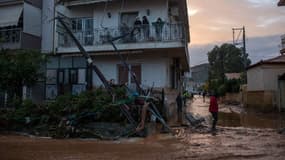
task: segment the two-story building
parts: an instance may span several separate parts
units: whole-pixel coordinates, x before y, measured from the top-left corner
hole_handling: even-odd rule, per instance
[[[176,89],[180,87],[181,78],[183,73],[189,69],[189,63],[188,44],[190,41],[187,8],[187,0],[157,0],[153,1],[145,0],[91,0],[87,1],[79,0],[67,0],[58,2],[50,1],[44,1],[43,15],[50,19],[58,16],[63,17],[66,23],[84,48],[91,56],[97,66],[108,80],[113,79],[117,84],[127,83],[131,86],[133,82],[129,72],[124,68],[120,59],[111,44],[106,41],[109,37],[117,37],[129,32],[135,27],[137,27],[136,32],[119,39],[114,42],[131,69],[135,74],[141,86],[145,88],[154,86],[155,88]],[[45,21],[43,27],[44,32],[43,34],[42,49],[47,53],[51,53],[49,62],[46,67],[47,71],[46,90],[46,99],[54,99],[57,95],[69,92],[76,93],[86,89],[101,86],[102,84],[95,72],[89,69],[86,61],[72,39],[58,21]]]
[[[17,49],[41,49],[41,16],[42,0],[0,0],[0,31],[1,43],[0,48]]]
[[[42,0],[1,0],[0,3],[0,49],[10,49],[11,52],[18,49],[36,49],[41,50],[41,28],[42,15],[41,17],[42,9]],[[34,100],[40,101],[44,99],[44,87],[43,83],[39,83],[33,87],[28,89],[24,87],[24,92],[25,96],[30,96]],[[5,105],[5,103],[7,100],[7,93],[0,93],[0,107]]]

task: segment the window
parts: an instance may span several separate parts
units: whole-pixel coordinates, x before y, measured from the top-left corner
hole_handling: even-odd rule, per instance
[[[127,83],[131,82],[129,83],[135,83],[134,79],[132,78],[131,73],[129,73],[127,68],[126,67],[122,65],[118,65],[118,74],[119,84],[123,84],[127,82]],[[140,85],[141,83],[141,66],[140,64],[137,64],[133,65],[129,65],[130,69],[131,67],[131,72],[136,75],[136,79]]]
[[[92,18],[75,18],[71,20],[72,24],[72,29],[74,32],[78,32],[93,31],[94,22]]]
[[[137,81],[140,85],[141,83],[141,65],[132,65],[131,68],[132,73],[134,73]],[[131,83],[135,83],[134,79],[132,77],[131,79]]]
[[[136,19],[137,15],[138,17],[138,12],[124,12],[126,13],[121,13],[121,24],[125,24],[124,23],[129,27],[132,28]]]
[[[124,84],[128,82],[128,69],[122,65],[118,65],[118,74],[119,84]]]
[[[72,19],[72,29],[75,33],[76,32],[82,31],[82,19]]]
[[[78,82],[78,70],[76,69],[71,69],[70,72],[70,84],[77,84]]]
[[[94,40],[94,20],[91,18],[75,18],[71,20],[72,22],[72,29],[77,39],[84,45],[92,45]]]

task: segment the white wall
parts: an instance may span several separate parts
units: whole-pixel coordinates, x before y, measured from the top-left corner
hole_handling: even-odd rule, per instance
[[[247,90],[250,91],[255,91],[264,90],[263,75],[263,69],[262,71],[261,67],[256,67],[249,69],[247,72]]]
[[[169,80],[168,66],[167,59],[160,58],[158,59],[153,59],[145,60],[145,61],[142,65],[142,84],[146,86],[152,86],[154,82],[154,86],[157,87],[169,87]]]
[[[26,33],[37,36],[41,37],[41,31],[42,27],[41,22],[41,9],[38,8],[26,3],[24,3],[24,21],[23,25],[24,23],[23,31]]]
[[[94,6],[92,5],[82,5],[84,6],[79,6],[73,7],[71,8],[69,14],[68,12],[69,16],[69,17],[74,18],[80,18],[93,17]]]
[[[105,11],[105,3],[85,5],[81,6],[74,6],[69,9],[63,6],[59,6],[57,7],[57,11],[59,11],[67,16],[72,18],[87,17],[93,17],[95,21],[94,24],[94,28],[109,27],[116,27],[119,25],[120,15],[119,17],[119,12],[134,12],[138,11],[140,17],[147,16],[147,9],[151,10],[150,11],[150,16],[148,16],[148,19],[150,23],[156,21],[158,17],[162,18],[163,21],[168,21],[168,12],[167,1],[165,0],[157,0],[150,3],[149,2],[149,1],[146,2],[142,0],[135,0],[137,1],[129,0],[125,0],[123,7],[121,3],[117,2],[109,2],[108,5]],[[111,14],[111,18],[108,18],[107,13],[110,12]]]
[[[95,63],[96,65],[103,74],[108,81],[114,78],[116,83],[118,82],[117,73],[117,66],[115,65],[119,64],[115,61],[113,60],[101,60],[95,59]],[[99,86],[103,84],[95,72],[93,70],[93,86]]]
[[[42,17],[42,46],[42,52],[45,53],[49,53],[53,51],[53,40],[54,32],[53,25],[54,21],[51,19],[53,19],[54,9],[54,0],[43,0]]]
[[[264,89],[267,90],[273,90],[278,91],[278,76],[279,76],[285,73],[285,65],[281,66],[272,66],[264,67],[264,72],[263,76],[264,82]]]
[[[259,66],[251,69],[247,71],[247,76],[248,80],[247,85],[248,91],[259,91],[263,90],[272,91],[277,91],[278,89],[278,76],[284,74],[285,72],[285,66],[283,65],[278,66],[276,65],[272,66],[266,65],[262,65],[264,66]]]
[[[142,86],[147,87],[151,87],[154,82],[154,87],[168,87],[170,86],[169,69],[169,60],[166,58],[142,58],[138,57],[134,59],[130,59],[126,62],[129,64],[141,64],[141,71],[142,73],[141,78]],[[118,58],[113,59],[111,58],[107,60],[106,58],[94,58],[95,63],[97,66],[101,71],[103,73],[107,80],[114,79],[117,84],[118,82],[118,72],[117,65],[122,63],[118,60]],[[98,86],[102,85],[102,83],[94,71],[93,74],[93,84],[94,86]]]

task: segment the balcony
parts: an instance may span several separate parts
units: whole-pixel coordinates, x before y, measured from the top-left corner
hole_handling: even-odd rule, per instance
[[[3,48],[16,49],[20,48],[21,44],[21,39],[22,29],[18,28],[13,28],[15,29],[10,29],[0,30],[0,48]]]
[[[172,24],[166,23],[160,26],[153,24],[145,26],[136,27],[133,33],[113,42],[117,45],[118,49],[124,50],[125,49],[138,49],[167,48],[171,48],[184,47],[184,31],[183,24],[181,23]],[[112,46],[108,43],[108,39],[116,37],[130,33],[133,29],[126,26],[125,27],[113,28],[96,29],[87,31],[74,31],[73,33],[80,43],[84,46],[87,51],[108,51],[113,50]],[[78,50],[75,44],[70,36],[65,32],[58,32],[58,52],[60,53],[77,52]]]

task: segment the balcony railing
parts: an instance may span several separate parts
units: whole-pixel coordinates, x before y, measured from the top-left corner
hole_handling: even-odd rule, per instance
[[[154,24],[148,25],[142,25],[135,28],[134,32],[114,42],[118,44],[135,43],[158,42],[172,42],[183,41],[184,37],[184,29],[182,23],[171,24],[167,23],[161,25],[161,24],[157,25],[153,23]],[[108,43],[108,39],[116,37],[130,33],[133,29],[126,26],[122,26],[118,28],[113,28],[97,29],[86,31],[74,31],[73,33],[75,36],[83,46],[90,46],[106,44]],[[58,32],[58,43],[59,47],[75,47],[75,44],[69,35],[65,32]]]
[[[16,29],[10,29],[0,30],[0,43],[4,44],[8,44],[19,43],[21,39],[21,33],[22,29],[18,28],[14,28]]]

